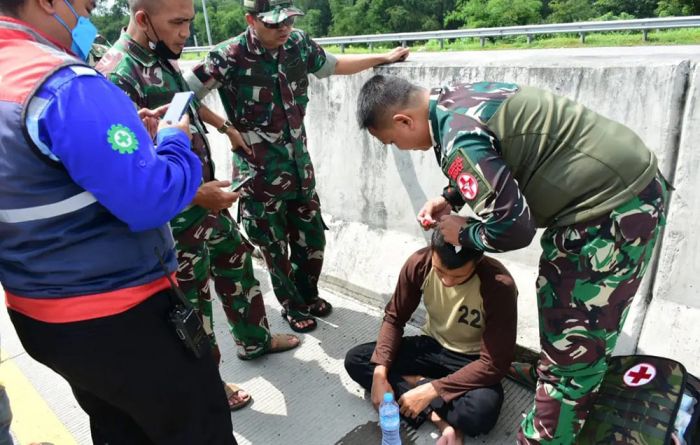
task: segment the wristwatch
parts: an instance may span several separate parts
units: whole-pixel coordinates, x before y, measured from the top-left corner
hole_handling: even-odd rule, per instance
[[[227,131],[232,125],[232,123],[228,120],[226,120],[218,129],[217,127],[217,131],[222,134],[225,134]]]

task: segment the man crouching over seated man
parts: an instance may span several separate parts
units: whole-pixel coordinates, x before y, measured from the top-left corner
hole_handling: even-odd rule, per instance
[[[496,423],[503,400],[501,381],[514,357],[517,317],[517,289],[513,279],[505,267],[493,258],[483,256],[483,252],[454,246],[446,242],[438,230],[433,233],[431,246],[418,250],[406,262],[401,270],[395,292],[386,307],[377,342],[356,346],[346,354],[345,367],[350,377],[371,392],[371,399],[376,409],[386,392],[394,392],[402,415],[415,428],[429,417],[442,432],[437,445],[462,444],[464,435],[475,436],[490,431]],[[420,303],[422,297],[427,313],[422,335],[402,337],[404,327]]]

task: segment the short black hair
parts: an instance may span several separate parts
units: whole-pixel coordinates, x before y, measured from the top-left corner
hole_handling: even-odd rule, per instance
[[[436,229],[432,232],[431,247],[432,251],[438,255],[443,266],[450,270],[456,269],[463,266],[472,261],[477,262],[483,257],[484,251],[466,247],[462,247],[460,251],[457,252],[454,245],[445,241],[444,237],[440,231]]]
[[[24,4],[26,0],[0,0],[0,11],[9,15],[10,16],[17,16],[19,10]]]
[[[133,15],[137,12],[143,10],[150,14],[154,14],[156,12],[165,5],[162,5],[160,0],[127,0],[127,1],[131,15]]]
[[[356,112],[358,123],[361,129],[374,128],[382,128],[385,124],[388,115],[394,110],[408,105],[418,92],[423,91],[422,88],[400,77],[388,75],[375,75],[366,82],[361,89],[357,101],[357,108]]]

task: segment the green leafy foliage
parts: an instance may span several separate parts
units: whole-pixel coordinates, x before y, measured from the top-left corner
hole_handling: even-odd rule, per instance
[[[459,0],[456,9],[446,16],[446,24],[458,27],[478,28],[534,24],[542,22],[541,12],[543,5],[541,0]]]
[[[113,43],[118,39],[122,28],[128,24],[129,18],[129,9],[127,0],[116,0],[110,3],[104,2],[98,2],[98,6],[96,10],[92,15],[91,20],[97,28],[100,33],[108,42]]]
[[[305,16],[298,18],[295,26],[305,30],[314,37],[425,31],[445,29],[490,27],[550,23],[563,23],[593,20],[612,20],[666,16],[693,15],[700,14],[700,0],[295,0],[293,4],[306,12]],[[245,13],[240,0],[205,0],[213,44],[235,36],[246,28]],[[112,43],[116,40],[122,27],[126,26],[129,17],[127,0],[115,0],[108,2],[101,2],[92,19],[104,37]],[[195,0],[196,17],[193,26],[193,36],[188,44],[193,45],[195,34],[199,45],[207,45],[207,36],[201,0]]]
[[[207,16],[209,22],[213,44],[226,40],[239,34],[246,28],[245,13],[240,0],[206,0]],[[194,33],[197,37],[197,42],[200,46],[208,44],[204,17],[201,0],[195,3],[195,8],[196,14],[194,24]]]

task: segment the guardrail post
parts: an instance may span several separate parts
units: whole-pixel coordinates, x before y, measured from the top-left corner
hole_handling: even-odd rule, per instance
[[[585,44],[585,37],[586,33],[582,32],[580,32],[579,35],[580,35],[580,39],[582,44]]]
[[[533,40],[533,36],[530,34],[528,34],[527,37],[527,44],[529,45],[531,44]]]
[[[485,45],[485,39],[484,37],[480,37],[480,46],[483,48]]]
[[[643,29],[642,31],[643,37],[643,41],[648,41],[648,29]]]
[[[405,40],[404,39],[401,43],[401,47],[405,48],[406,46],[407,48],[407,41]]]
[[[345,53],[345,44],[343,43],[341,43],[340,46],[341,53]]]
[[[444,39],[439,39],[440,49],[443,50],[444,48]]]
[[[369,51],[372,52],[373,50],[373,44],[371,41],[368,45]]]

